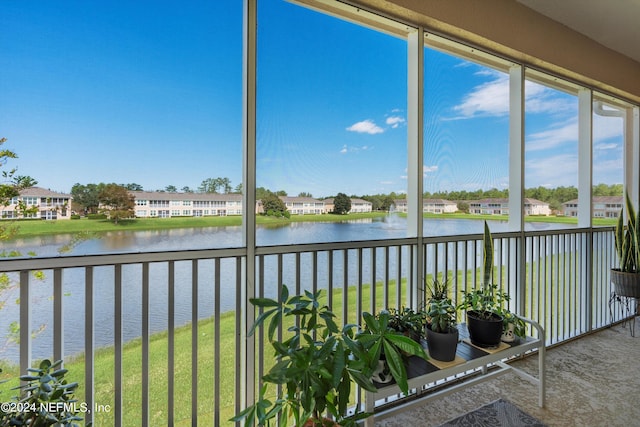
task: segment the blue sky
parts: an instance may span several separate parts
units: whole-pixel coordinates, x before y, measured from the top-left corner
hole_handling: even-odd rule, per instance
[[[234,187],[241,181],[242,58],[242,4],[237,0],[176,2],[147,0],[132,2],[37,1],[0,3],[0,24],[4,27],[0,47],[1,80],[0,133],[8,139],[7,147],[17,151],[19,174],[35,177],[41,186],[68,193],[74,183],[112,182],[141,184],[148,191],[170,186],[196,188],[205,178],[228,177]],[[358,195],[406,191],[407,143],[407,47],[405,41],[278,0],[264,0],[259,8],[257,185],[295,195],[307,191],[318,197],[342,192]],[[508,80],[505,74],[427,48],[425,52],[425,191],[504,188],[508,185]],[[577,185],[577,98],[528,82],[527,87],[526,186]],[[621,120],[596,118],[594,153],[596,182],[621,182]]]

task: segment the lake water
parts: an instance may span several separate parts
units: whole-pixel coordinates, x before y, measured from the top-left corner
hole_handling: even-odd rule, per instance
[[[152,231],[116,232],[76,243],[65,255],[76,255],[162,251],[234,247],[241,246],[241,227],[213,227],[207,228]],[[279,227],[258,227],[256,236],[259,246],[291,244],[390,239],[406,237],[406,220],[396,216],[390,216],[383,220],[369,220],[325,223],[309,222],[294,223]],[[73,354],[83,351],[85,330],[77,325],[84,325],[84,269],[69,269],[64,271],[65,354]],[[95,345],[99,347],[113,344],[113,310],[114,306],[113,269],[109,267],[97,267],[94,272],[95,328]],[[126,341],[141,335],[141,266],[126,264],[123,268],[123,336]],[[166,264],[150,264],[150,327],[153,333],[167,328],[168,297]],[[176,262],[175,323],[180,326],[191,321],[191,280],[192,268],[190,262]],[[35,281],[32,290],[32,328],[53,324],[51,271],[44,271],[47,278],[43,282]],[[26,254],[31,251],[42,257],[60,255],[59,249],[71,241],[71,235],[56,235],[4,243],[1,249],[8,250],[16,249]],[[426,219],[424,223],[425,236],[432,236],[482,233],[483,221],[448,219]],[[221,311],[233,309],[235,300],[235,269],[230,261],[223,260],[221,271],[224,276],[222,282],[231,284],[222,288],[220,301]],[[18,305],[14,303],[19,293],[15,290],[0,296],[0,303],[6,297],[7,304],[0,312],[0,333],[4,334],[11,322],[18,320]],[[207,318],[213,314],[214,301],[213,286],[204,285],[198,290],[199,318]],[[47,327],[33,341],[33,354],[35,358],[50,357],[52,342],[52,327]],[[18,360],[16,345],[5,345],[0,337],[0,359]],[[293,283],[295,260],[291,257],[285,260],[283,283]],[[198,277],[213,277],[213,263],[200,263]],[[508,230],[506,221],[489,221],[490,229],[495,233]],[[277,264],[267,261],[265,265],[266,277],[276,277]],[[311,261],[303,256],[301,262],[302,276],[311,268]],[[336,277],[341,277],[343,269],[342,260],[336,259],[334,266]],[[566,226],[555,224],[537,223],[534,228],[552,229]],[[356,279],[357,272],[347,269],[350,284]],[[372,277],[366,267],[362,273],[364,278]],[[325,254],[319,254],[319,266],[323,263]],[[266,288],[275,287],[275,283],[267,283]]]

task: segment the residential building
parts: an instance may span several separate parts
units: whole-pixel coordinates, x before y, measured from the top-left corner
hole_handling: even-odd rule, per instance
[[[487,198],[479,200],[468,201],[469,207],[469,212],[472,214],[495,215],[509,215],[509,198]],[[545,202],[530,198],[525,198],[523,201],[524,209],[523,211],[524,215],[538,215],[547,216],[551,214],[551,210],[549,204]]]
[[[592,216],[596,218],[618,218],[620,211],[623,207],[624,200],[622,196],[594,196],[592,199]],[[578,199],[574,199],[563,203],[563,212],[564,216],[577,217],[578,215]]]
[[[7,219],[37,218],[49,220],[62,219],[71,219],[71,208],[70,210],[71,194],[60,193],[39,187],[31,187],[20,191],[20,195],[11,199],[9,205],[5,206],[0,206],[0,219]],[[25,208],[28,213],[23,213]]]
[[[437,214],[448,213],[453,213],[458,210],[457,205],[455,202],[444,199],[423,199],[423,213],[433,213]],[[406,213],[408,208],[406,199],[396,199],[392,208],[393,211],[398,212]]]
[[[284,202],[287,209],[292,215],[320,214],[325,213],[325,206],[323,201],[319,200],[309,197],[292,197],[284,196],[279,198]]]
[[[350,198],[351,206],[350,213],[365,213],[372,212],[372,203],[368,201],[362,199],[356,198]],[[334,198],[328,198],[323,200],[324,203],[325,213],[333,212],[334,208]]]
[[[143,191],[132,191],[130,192],[135,198],[135,216],[139,218],[147,218],[158,217],[162,218],[175,217],[192,217],[215,216],[242,215],[242,194],[192,193],[147,192]]]

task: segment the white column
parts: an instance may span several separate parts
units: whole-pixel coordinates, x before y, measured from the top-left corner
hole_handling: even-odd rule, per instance
[[[408,34],[408,72],[407,81],[408,91],[407,98],[408,152],[407,214],[407,232],[409,236],[418,236],[418,243],[414,261],[414,281],[411,285],[411,292],[407,293],[407,304],[411,307],[417,307],[422,298],[418,293],[423,287],[424,278],[422,274],[423,270],[423,247],[422,242],[423,230],[422,207],[423,183],[423,154],[424,150],[423,141],[423,128],[424,124],[423,111],[424,81],[424,31],[420,28]]]
[[[509,231],[519,231],[524,229],[523,207],[524,187],[524,103],[525,96],[524,91],[524,70],[522,66],[518,65],[513,65],[509,70],[509,173]]]
[[[590,227],[592,220],[592,116],[593,112],[592,93],[590,89],[581,89],[578,93],[578,195],[578,227]]]

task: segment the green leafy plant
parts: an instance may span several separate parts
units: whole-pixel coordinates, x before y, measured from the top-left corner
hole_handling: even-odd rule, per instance
[[[462,302],[458,305],[458,309],[476,312],[475,315],[479,318],[487,320],[493,317],[494,313],[499,316],[503,302],[508,301],[508,295],[500,291],[497,285],[491,283],[491,279],[493,275],[493,240],[486,220],[484,223],[483,248],[483,280],[480,287],[463,293]]]
[[[625,204],[627,211],[627,222],[625,228],[624,215],[624,207],[620,212],[615,230],[615,243],[617,256],[619,261],[620,271],[625,272],[631,272],[635,273],[640,271],[640,212],[637,214],[630,197],[627,192],[625,195]]]
[[[291,421],[300,426],[310,421],[314,425],[325,425],[327,414],[342,426],[349,426],[370,414],[359,412],[347,416],[353,383],[357,384],[364,389],[373,392],[377,390],[371,378],[383,348],[392,360],[392,374],[404,391],[408,391],[406,373],[398,350],[405,350],[411,354],[421,354],[426,357],[420,345],[411,339],[388,328],[389,314],[382,315],[379,320],[367,313],[362,314],[367,325],[363,331],[358,325],[350,324],[339,328],[329,307],[321,303],[321,291],[314,293],[307,291],[302,295],[290,296],[288,288],[283,284],[279,300],[260,298],[250,299],[251,303],[262,310],[248,334],[253,335],[259,327],[266,327],[267,337],[274,351],[275,363],[262,378],[263,383],[258,400],[230,420],[237,422],[244,421],[245,425],[269,425],[280,417],[282,422]],[[282,341],[276,338],[276,332],[286,328]],[[268,384],[279,386],[272,392],[274,399],[270,398]]]
[[[457,326],[457,311],[450,298],[445,298],[443,299],[433,299],[429,302],[427,310],[427,315],[429,319],[429,324],[432,331],[442,333],[447,333]]]
[[[510,323],[514,325],[514,334],[521,338],[525,338],[527,330],[526,329],[526,324],[520,317],[508,310],[509,309],[504,308],[500,313],[503,318],[503,329],[507,329]]]
[[[0,425],[37,427],[58,426],[79,427],[78,422],[84,420],[78,414],[82,407],[74,397],[74,393],[78,386],[77,382],[70,383],[65,379],[66,369],[62,368],[62,359],[52,364],[50,360],[44,359],[37,368],[28,368],[28,374],[19,378],[27,384],[14,388],[21,391],[21,396],[15,396],[10,407],[16,409],[0,415]]]
[[[436,278],[427,284],[429,295],[427,299],[426,314],[431,330],[435,332],[447,333],[457,326],[457,307],[453,304],[452,300],[449,296],[449,283],[446,279],[441,281]]]
[[[420,344],[414,340],[402,334],[390,327],[391,314],[387,310],[383,310],[375,316],[367,312],[363,312],[363,318],[365,322],[365,328],[357,336],[357,341],[363,345],[366,351],[359,356],[366,360],[367,366],[374,367],[384,354],[387,363],[391,374],[402,392],[408,394],[408,383],[406,369],[404,359],[402,353],[409,355],[417,356],[427,360],[427,356]]]
[[[440,280],[435,278],[426,282],[426,288],[429,294],[427,301],[436,300],[441,300],[445,299],[449,297],[449,284],[448,280]]]
[[[392,308],[388,309],[389,317],[389,327],[396,331],[408,336],[418,342],[424,335],[424,327],[426,323],[426,314],[420,310],[416,311],[408,307],[403,307],[399,309]]]

